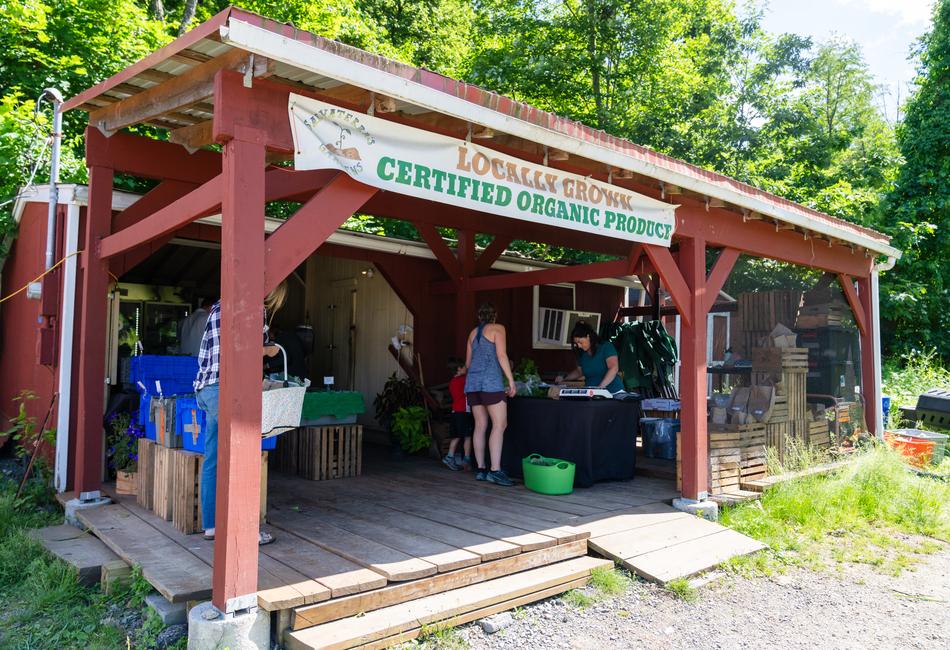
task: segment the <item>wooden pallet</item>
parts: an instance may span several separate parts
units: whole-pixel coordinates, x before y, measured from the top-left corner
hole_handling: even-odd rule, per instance
[[[362,444],[363,430],[361,425],[334,425],[315,427],[302,427],[282,435],[278,440],[275,468],[285,472],[289,472],[310,480],[326,480],[360,475],[362,468]]]
[[[137,504],[146,509],[151,510],[153,501],[154,477],[154,468],[153,464],[155,443],[149,439],[141,438],[138,443],[138,458],[137,462],[138,484],[136,498]]]
[[[189,534],[202,531],[200,499],[201,470],[203,463],[203,455],[187,451],[178,451],[173,455],[174,477],[172,519],[173,524],[181,533]]]
[[[798,370],[806,373],[808,369],[808,348],[754,348],[752,352],[752,362],[753,372],[781,373],[791,370]]]
[[[153,448],[153,471],[152,510],[157,516],[171,522],[174,502],[175,467],[174,457],[178,450],[156,444]]]

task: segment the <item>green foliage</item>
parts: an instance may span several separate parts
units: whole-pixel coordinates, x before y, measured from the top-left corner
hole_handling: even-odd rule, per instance
[[[590,583],[595,590],[603,597],[609,597],[618,595],[625,592],[629,588],[632,583],[630,575],[614,567],[598,567],[592,570]]]
[[[935,4],[933,29],[920,42],[917,89],[906,105],[904,119],[898,130],[898,139],[905,164],[901,167],[893,188],[882,208],[882,225],[895,239],[895,245],[905,252],[893,271],[882,276],[882,311],[888,319],[882,327],[882,339],[887,349],[903,351],[936,348],[938,355],[950,360],[950,267],[945,263],[950,256],[950,1],[940,0]]]
[[[408,377],[400,378],[394,372],[387,380],[381,393],[377,394],[374,400],[375,415],[377,420],[384,426],[389,426],[396,412],[405,407],[418,406],[422,404],[422,397],[419,388],[413,380]]]
[[[426,409],[420,406],[402,407],[394,413],[392,425],[392,431],[397,435],[403,450],[410,454],[426,449],[431,443],[431,437],[425,432],[425,425],[428,415]]]
[[[913,561],[913,554],[934,551],[935,545],[924,540],[902,539],[898,534],[925,536],[943,540],[950,540],[950,511],[946,507],[950,494],[950,484],[912,474],[897,454],[885,448],[876,448],[860,456],[852,463],[831,476],[811,476],[780,484],[766,491],[760,500],[724,510],[721,514],[721,523],[768,544],[770,549],[758,557],[733,562],[728,566],[738,571],[769,571],[791,565],[820,569],[827,566],[829,561],[866,563],[886,571],[898,571]]]
[[[665,585],[666,590],[677,598],[686,602],[691,603],[696,602],[699,598],[699,594],[697,590],[690,585],[689,581],[685,578],[677,578],[667,582]]]
[[[421,650],[465,650],[470,647],[466,640],[459,632],[457,628],[444,624],[437,624],[433,625],[423,625],[418,638],[411,642],[400,647]]]
[[[11,428],[1,433],[16,442],[15,453],[18,458],[25,459],[35,453],[40,446],[45,444],[46,449],[52,449],[55,444],[56,430],[38,427],[36,418],[28,414],[28,404],[36,399],[36,395],[29,391],[22,391],[14,400],[18,405],[17,415],[11,421]],[[49,487],[52,482],[52,475],[44,457],[37,455],[32,468],[32,476],[38,484],[41,492]]]
[[[596,598],[593,596],[580,589],[573,589],[564,594],[562,598],[566,603],[578,609],[586,609],[596,603]]]
[[[936,356],[936,349],[925,352],[913,351],[897,360],[892,359],[885,361],[882,373],[882,394],[891,397],[890,420],[891,426],[896,426],[899,415],[899,406],[915,406],[919,395],[929,389],[936,388],[950,390],[950,369]]]

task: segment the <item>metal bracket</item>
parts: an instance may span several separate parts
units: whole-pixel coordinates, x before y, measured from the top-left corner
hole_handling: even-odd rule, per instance
[[[227,599],[225,606],[225,614],[236,615],[251,613],[257,610],[257,595],[253,593]]]
[[[254,68],[254,53],[250,53],[248,61],[244,72],[243,83],[244,88],[253,88]]]

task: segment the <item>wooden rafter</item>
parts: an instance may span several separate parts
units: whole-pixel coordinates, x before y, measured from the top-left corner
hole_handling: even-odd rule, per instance
[[[455,256],[435,227],[428,223],[418,222],[414,222],[414,225],[421,236],[451,279],[453,286],[457,285],[462,273],[461,263]]]
[[[610,261],[521,272],[489,275],[472,278],[465,283],[465,289],[472,291],[485,291],[509,289],[564,282],[577,282],[624,276],[629,264],[627,259]],[[454,293],[458,288],[451,282],[435,282],[431,288],[434,294]]]
[[[721,251],[706,281],[705,304],[705,311],[708,313],[716,301],[718,296],[730,274],[740,254],[738,250],[730,248],[724,248]]]
[[[856,323],[860,333],[864,335],[868,332],[867,324],[867,320],[865,316],[865,309],[855,288],[853,279],[850,275],[839,273],[837,276],[840,285],[852,311]]]
[[[183,225],[188,223],[220,204],[222,180],[220,175],[208,181],[196,189],[147,217],[114,234],[107,236],[100,242],[99,258],[107,259],[123,252],[172,232]]]
[[[690,290],[669,250],[663,247],[654,245],[645,245],[644,248],[646,253],[679,311],[681,317],[686,324],[690,324],[692,316],[689,303]]]
[[[496,235],[490,244],[485,248],[476,261],[474,275],[482,275],[488,272],[491,268],[493,264],[504,252],[514,239],[510,236]]]
[[[107,133],[113,132],[134,124],[153,121],[163,115],[186,106],[213,96],[214,90],[214,76],[219,70],[237,68],[248,61],[248,53],[235,49],[203,63],[182,74],[127,98],[90,113],[89,120],[90,124]],[[266,71],[269,67],[267,59],[255,58],[255,73]]]

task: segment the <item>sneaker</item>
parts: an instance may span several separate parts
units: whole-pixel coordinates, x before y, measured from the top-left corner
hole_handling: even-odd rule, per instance
[[[460,453],[456,453],[454,457],[455,465],[461,469],[463,465],[463,455]]]
[[[475,480],[480,481],[484,481],[488,480],[488,471],[484,468],[477,468],[475,475]]]
[[[513,486],[514,483],[502,469],[497,471],[492,471],[488,473],[485,480],[486,480],[500,486]]]
[[[466,471],[470,471],[473,465],[473,462],[470,456],[464,456],[460,464],[461,468]]]
[[[457,471],[461,469],[457,464],[454,457],[455,456],[447,455],[442,458],[443,465],[444,463],[450,470]]]

